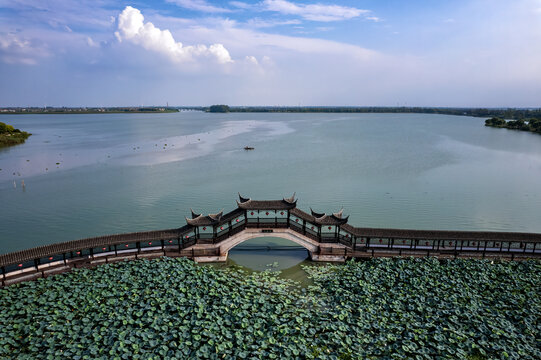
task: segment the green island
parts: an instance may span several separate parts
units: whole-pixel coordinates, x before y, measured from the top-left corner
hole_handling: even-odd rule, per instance
[[[20,130],[15,128],[11,125],[6,124],[0,121],[0,147],[4,147],[9,146],[20,144],[25,142],[25,141],[31,134]]]
[[[507,121],[505,119],[498,117],[493,117],[485,121],[485,126],[510,129],[515,130],[527,131],[536,133],[541,134],[541,119],[536,118],[522,119]]]
[[[250,273],[238,268],[220,268],[198,265],[184,258],[160,258],[153,260],[124,261],[18,284],[0,289],[0,358],[17,357],[37,359],[69,358],[74,359],[171,359],[175,358],[342,359],[540,359],[541,265],[539,261],[509,262],[458,259],[439,261],[433,258],[380,258],[340,265],[306,266],[305,270],[314,283],[304,289],[297,282],[280,278],[279,272],[267,271]]]

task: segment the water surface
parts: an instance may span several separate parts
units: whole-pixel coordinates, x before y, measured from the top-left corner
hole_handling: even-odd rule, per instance
[[[541,188],[541,135],[485,127],[481,118],[421,114],[219,114],[185,112],[160,114],[32,115],[0,115],[0,120],[32,133],[25,144],[0,150],[0,215],[3,221],[0,231],[0,254],[50,243],[106,234],[177,227],[184,225],[191,208],[207,213],[234,209],[237,192],[256,199],[275,199],[297,193],[300,209],[332,212],[343,207],[352,225],[374,227],[541,232]],[[284,271],[305,259],[305,253],[281,254],[280,268]],[[257,264],[249,263],[250,268],[261,269],[276,256],[268,254],[257,255]],[[250,257],[232,252],[232,259]],[[253,151],[242,150],[245,145],[255,146]]]

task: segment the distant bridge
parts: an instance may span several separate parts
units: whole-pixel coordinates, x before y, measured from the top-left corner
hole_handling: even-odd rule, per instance
[[[239,196],[236,209],[230,212],[205,215],[192,212],[185,226],[173,229],[112,235],[58,243],[0,255],[0,286],[38,278],[68,271],[75,267],[89,267],[117,261],[165,256],[174,257],[189,257],[198,262],[224,262],[231,249],[249,239],[267,236],[280,237],[294,242],[307,250],[312,260],[342,262],[349,258],[410,256],[417,257],[434,256],[440,258],[498,258],[512,260],[521,260],[541,257],[541,234],[532,233],[418,230],[363,228],[350,226],[342,211],[330,214],[302,211],[296,207],[297,201],[294,196],[280,200],[253,200]]]

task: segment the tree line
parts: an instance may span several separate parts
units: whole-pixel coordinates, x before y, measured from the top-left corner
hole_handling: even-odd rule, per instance
[[[330,107],[284,107],[262,106],[248,106],[244,107],[223,105],[213,105],[209,107],[191,107],[190,109],[222,113],[227,112],[231,112],[280,113],[380,113],[414,113],[435,114],[454,115],[478,117],[495,117],[516,120],[524,120],[532,118],[537,119],[541,119],[541,108],[537,109],[526,109],[508,108],[504,109],[486,108],[456,108],[434,107]]]

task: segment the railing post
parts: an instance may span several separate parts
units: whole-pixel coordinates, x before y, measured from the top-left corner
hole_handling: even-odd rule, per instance
[[[140,254],[141,252],[141,248],[140,241],[137,241],[136,243],[137,253]]]

